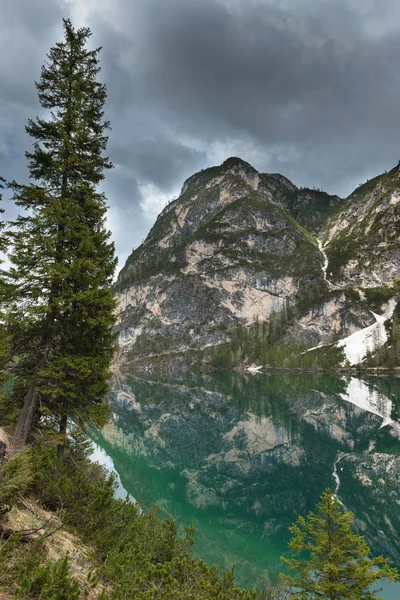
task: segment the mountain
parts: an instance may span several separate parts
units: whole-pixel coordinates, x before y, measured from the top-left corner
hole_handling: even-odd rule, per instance
[[[360,186],[345,200],[319,190],[300,189],[282,175],[260,173],[240,158],[230,158],[221,165],[204,170],[187,179],[179,196],[164,208],[143,244],[133,251],[119,275],[115,288],[119,303],[119,353],[116,367],[130,369],[183,368],[208,364],[219,351],[230,343],[236,354],[227,363],[248,365],[253,357],[267,363],[273,361],[271,348],[290,348],[293,355],[307,354],[307,348],[318,346],[338,350],[330,360],[356,362],[363,360],[367,351],[386,342],[388,326],[395,310],[400,272],[400,172],[398,167]],[[362,341],[346,340],[361,330]],[[354,359],[355,348],[361,352]]]
[[[400,166],[359,186],[347,199],[338,212],[331,215],[322,229],[321,234],[329,260],[328,271],[335,285],[344,287],[348,286],[371,287],[384,285],[399,280],[400,242]]]

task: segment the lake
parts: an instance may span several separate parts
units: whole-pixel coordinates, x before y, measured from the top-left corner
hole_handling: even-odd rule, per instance
[[[354,529],[365,536],[374,553],[390,557],[400,567],[400,379],[391,377],[291,374],[285,373],[240,375],[233,373],[216,373],[203,377],[191,375],[176,381],[152,379],[150,374],[116,381],[109,398],[112,409],[112,418],[102,431],[92,434],[97,446],[96,457],[119,474],[119,496],[127,492],[134,498],[142,500],[145,509],[154,503],[159,504],[161,516],[172,515],[180,525],[194,523],[197,530],[195,549],[197,555],[228,570],[235,562],[238,584],[253,585],[274,580],[281,569],[280,556],[287,552],[288,528],[298,515],[313,510],[323,490],[329,486],[346,508],[354,513]],[[400,596],[400,588],[392,585],[384,591],[386,600]]]

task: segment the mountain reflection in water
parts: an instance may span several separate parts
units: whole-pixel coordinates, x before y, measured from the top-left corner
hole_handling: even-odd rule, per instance
[[[393,378],[290,374],[250,375],[214,374],[203,378],[191,376],[181,381],[151,380],[149,375],[116,382],[109,400],[113,412],[112,419],[101,432],[94,432],[93,439],[110,457],[125,489],[136,498],[142,499],[145,507],[157,502],[163,515],[172,515],[180,525],[193,522],[198,530],[195,548],[197,553],[208,561],[229,569],[235,562],[239,584],[254,584],[261,578],[268,580],[275,578],[281,567],[279,556],[287,551],[288,527],[298,516],[313,509],[323,490],[328,486],[338,490],[339,500],[355,514],[354,528],[366,537],[375,554],[383,553],[400,566],[400,492],[398,483],[400,474],[400,432],[398,410],[400,406],[400,379]]]

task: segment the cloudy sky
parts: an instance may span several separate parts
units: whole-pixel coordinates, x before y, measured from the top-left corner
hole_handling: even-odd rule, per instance
[[[93,30],[93,45],[101,45],[102,80],[108,84],[107,115],[112,124],[107,152],[115,165],[104,185],[110,204],[109,220],[122,266],[127,254],[142,241],[165,202],[178,195],[184,179],[202,168],[220,163],[231,155],[242,157],[263,172],[281,172],[298,185],[317,186],[344,196],[363,181],[395,165],[400,157],[400,2],[396,0],[0,0],[0,175],[23,182],[27,176],[24,152],[31,143],[24,131],[26,120],[39,112],[34,84],[48,49],[62,37],[62,17],[70,17],[75,26],[87,25]]]

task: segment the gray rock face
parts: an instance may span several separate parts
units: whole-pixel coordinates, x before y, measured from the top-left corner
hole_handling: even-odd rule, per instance
[[[321,235],[329,261],[327,270],[328,276],[337,287],[372,287],[392,284],[400,279],[400,168],[396,167],[390,171],[374,178],[358,188],[349,196],[341,210],[331,215],[322,230]]]
[[[248,326],[256,320],[265,321],[288,305],[296,306],[307,297],[308,307],[286,335],[286,341],[301,341],[311,345],[330,341],[335,334],[345,336],[375,321],[360,295],[360,302],[345,295],[346,289],[391,285],[400,275],[399,223],[400,183],[396,169],[358,189],[345,201],[319,190],[299,189],[281,174],[259,174],[250,164],[232,157],[218,167],[213,167],[191,176],[183,185],[181,195],[162,211],[144,243],[132,253],[119,275],[116,287],[119,303],[120,352],[118,365],[138,363],[151,367],[155,359],[168,358],[200,349],[212,348],[229,338],[230,331],[239,324]]]

